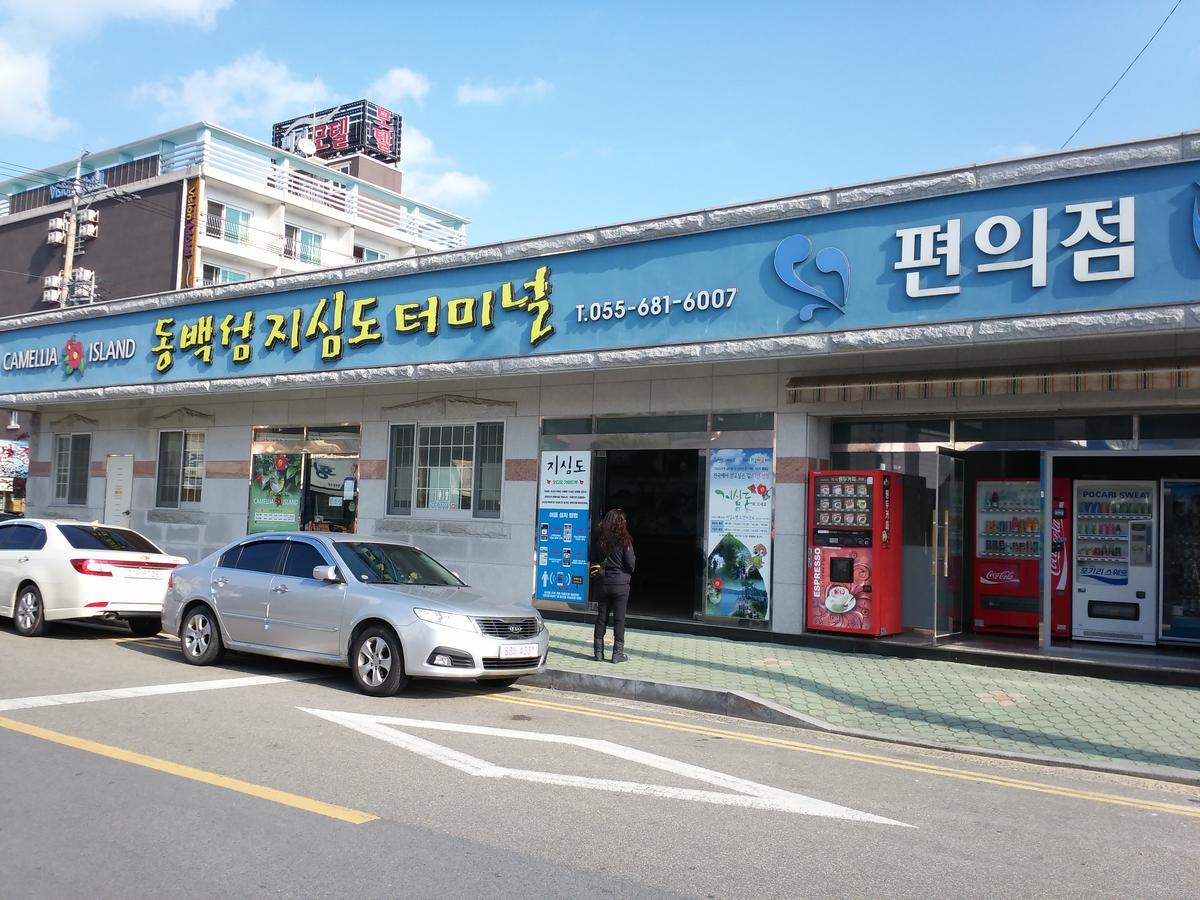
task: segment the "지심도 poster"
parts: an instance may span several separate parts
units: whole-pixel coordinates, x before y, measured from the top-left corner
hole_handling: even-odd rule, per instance
[[[553,600],[579,604],[587,603],[590,479],[591,451],[543,451],[539,461],[539,490],[535,597],[540,600]]]
[[[248,533],[279,531],[299,531],[301,523],[303,454],[267,453],[253,455],[249,502]]]
[[[706,585],[705,590],[705,613],[709,616],[764,620],[770,619],[771,561],[774,487],[772,465],[773,450],[761,449],[713,449],[709,458]]]

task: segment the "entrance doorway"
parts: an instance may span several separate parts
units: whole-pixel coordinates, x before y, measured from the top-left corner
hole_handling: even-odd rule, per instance
[[[637,558],[636,570],[632,580],[629,613],[660,618],[689,619],[700,617],[704,568],[703,535],[704,470],[700,450],[608,450],[604,458],[599,509],[605,512],[616,507],[625,510]]]

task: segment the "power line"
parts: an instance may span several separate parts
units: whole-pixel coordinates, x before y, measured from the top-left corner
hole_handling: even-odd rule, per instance
[[[1085,125],[1149,47],[1184,0],[1178,0],[1143,47],[1139,51],[1117,79],[1059,148],[1064,149]]]

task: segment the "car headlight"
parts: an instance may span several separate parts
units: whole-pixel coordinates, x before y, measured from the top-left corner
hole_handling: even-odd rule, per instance
[[[469,617],[465,615],[421,608],[414,608],[414,614],[420,619],[431,624],[473,632],[477,630]]]

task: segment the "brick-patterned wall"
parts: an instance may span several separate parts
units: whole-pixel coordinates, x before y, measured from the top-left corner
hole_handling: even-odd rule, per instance
[[[505,481],[537,481],[537,459],[507,459],[505,465]]]

